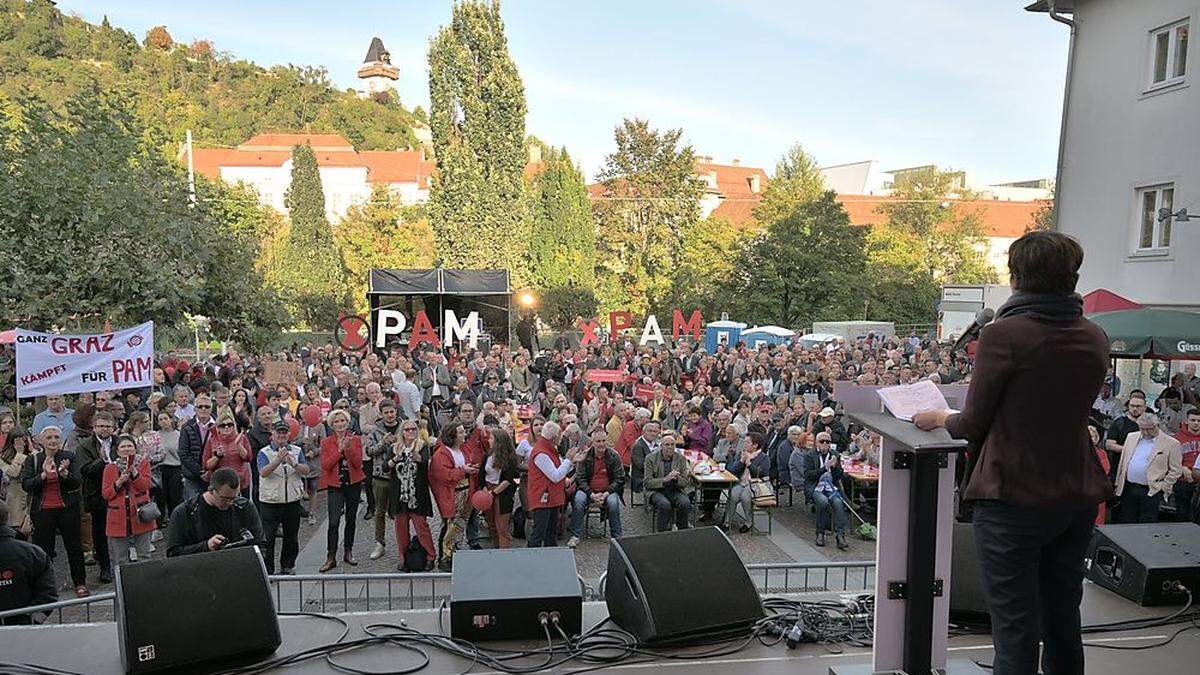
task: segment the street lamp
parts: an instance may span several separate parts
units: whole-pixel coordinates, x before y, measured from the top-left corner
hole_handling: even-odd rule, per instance
[[[518,301],[523,308],[530,309],[536,305],[537,299],[533,293],[527,291],[521,293],[518,297]]]

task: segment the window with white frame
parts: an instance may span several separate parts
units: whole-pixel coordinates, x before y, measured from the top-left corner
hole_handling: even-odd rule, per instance
[[[1150,48],[1150,78],[1149,87],[1154,88],[1174,84],[1183,80],[1186,74],[1190,20],[1186,19],[1151,31]]]
[[[1161,208],[1173,213],[1174,183],[1144,187],[1137,190],[1138,216],[1137,251],[1142,252],[1165,250],[1170,247],[1172,218],[1161,219],[1159,215]]]

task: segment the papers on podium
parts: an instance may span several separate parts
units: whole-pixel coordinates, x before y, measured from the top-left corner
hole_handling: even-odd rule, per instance
[[[912,384],[881,388],[877,392],[887,411],[900,420],[911,422],[914,415],[919,412],[931,410],[950,410],[948,403],[939,388],[932,382],[928,380],[922,380]]]

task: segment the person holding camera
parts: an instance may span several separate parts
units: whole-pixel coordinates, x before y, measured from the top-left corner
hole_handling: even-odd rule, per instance
[[[147,560],[151,553],[151,537],[157,526],[158,512],[157,505],[146,507],[151,503],[151,470],[149,457],[138,453],[135,438],[129,435],[121,435],[114,440],[116,459],[104,467],[101,480],[101,494],[107,505],[106,534],[114,551],[117,566],[130,563],[130,547],[135,548],[139,560]]]
[[[212,473],[208,490],[183,501],[171,514],[167,537],[167,556],[172,557],[216,550],[232,545],[250,545],[242,542],[255,543],[262,540],[262,527],[258,512],[249,500],[241,496],[238,473],[230,467],[220,467]]]

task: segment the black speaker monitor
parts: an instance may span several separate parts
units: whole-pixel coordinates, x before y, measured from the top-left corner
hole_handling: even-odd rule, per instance
[[[764,617],[761,599],[745,567],[725,533],[713,526],[644,535],[611,540],[605,586],[605,599],[610,617],[619,626],[644,642],[651,642],[738,631],[746,628]]]
[[[951,570],[949,615],[952,622],[964,624],[990,625],[990,620],[975,543],[973,525],[969,522],[961,522],[955,521],[953,529],[953,537]]]
[[[1116,524],[1097,527],[1090,543],[1086,557],[1088,561],[1087,576],[1093,582],[1144,606],[1183,604],[1188,595],[1177,589],[1177,583],[1187,587],[1194,596],[1200,596],[1200,525],[1192,523],[1152,523],[1148,524]]]
[[[126,673],[146,673],[191,669],[201,665],[260,657],[274,652],[282,641],[264,562],[255,546],[148,561],[116,568],[116,595],[115,612],[122,663]]]
[[[455,552],[450,603],[451,637],[474,641],[517,639],[544,639],[546,629],[541,622],[542,614],[550,619],[557,618],[559,625],[568,636],[582,633],[582,592],[573,549],[556,547],[467,550]],[[557,631],[550,626],[551,635],[557,637]]]

